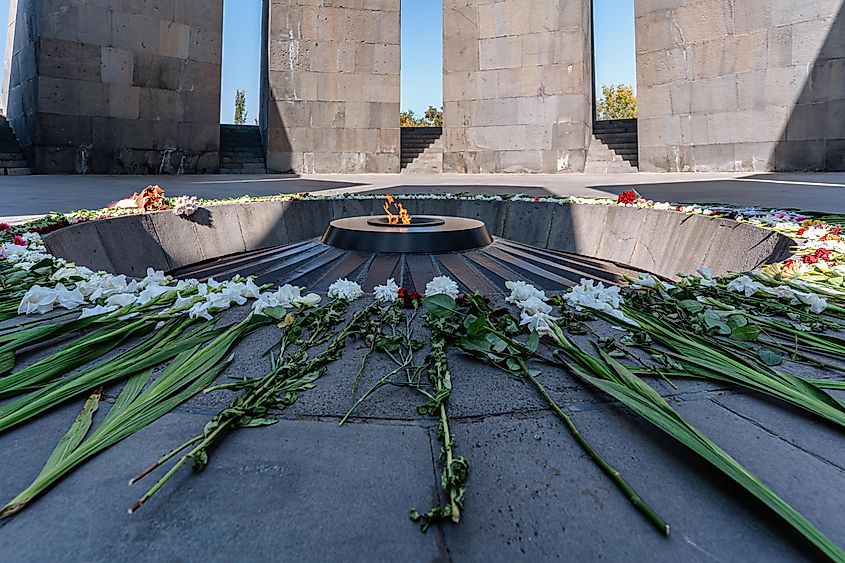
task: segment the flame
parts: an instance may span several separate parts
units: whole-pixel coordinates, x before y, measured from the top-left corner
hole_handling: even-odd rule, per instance
[[[401,203],[397,202],[393,196],[387,194],[386,198],[387,202],[382,206],[388,217],[389,224],[398,224],[409,225],[412,221],[411,216],[405,207]],[[391,206],[395,207],[398,212],[398,214],[391,213]]]

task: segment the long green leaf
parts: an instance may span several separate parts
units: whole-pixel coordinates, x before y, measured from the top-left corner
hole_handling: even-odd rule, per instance
[[[10,517],[25,508],[30,502],[79,465],[105,449],[147,426],[209,385],[232,362],[232,357],[224,359],[233,345],[246,334],[268,322],[256,321],[251,314],[243,321],[231,327],[200,349],[194,349],[190,355],[180,355],[144,390],[137,394],[131,402],[127,400],[117,415],[103,422],[91,436],[53,468],[39,476],[31,485],[12,500],[0,512],[0,517]],[[130,393],[137,393],[137,380]]]
[[[66,459],[71,452],[76,449],[84,439],[91,427],[94,415],[98,409],[101,396],[101,391],[99,390],[90,396],[84,405],[82,410],[65,436],[61,439],[59,443],[48,459],[38,478],[51,471],[60,464],[62,460]]]
[[[127,323],[118,322],[116,326],[106,326],[78,339],[58,352],[0,380],[0,397],[10,397],[34,389],[83,365],[103,356],[128,340],[138,337],[149,332],[153,329],[155,322],[142,319]]]
[[[147,338],[134,348],[96,365],[53,382],[36,391],[30,393],[0,407],[0,432],[7,430],[27,420],[68,400],[108,383],[125,379],[165,362],[182,352],[199,345],[213,337],[220,329],[209,330],[209,323],[203,325],[206,330],[197,330],[182,335],[182,331],[190,321],[175,319],[154,337]]]
[[[670,350],[668,355],[681,364],[690,375],[701,378],[729,382],[781,400],[845,428],[845,405],[818,387],[790,374],[760,367],[727,349],[717,348],[696,335],[665,323],[655,317],[626,307],[624,313],[633,319],[657,342]]]
[[[772,491],[761,481],[677,413],[656,391],[603,351],[599,350],[602,359],[595,358],[578,348],[566,339],[562,332],[558,332],[557,339],[566,355],[576,363],[567,365],[573,373],[618,400],[658,428],[697,454],[760,500],[832,561],[845,562],[845,553],[797,511]]]

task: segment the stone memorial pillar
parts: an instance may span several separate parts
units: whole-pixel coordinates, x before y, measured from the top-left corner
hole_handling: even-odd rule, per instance
[[[556,173],[583,171],[591,132],[592,113],[591,47],[591,17],[589,0],[444,0],[444,172],[493,173],[509,172]]]
[[[400,169],[400,0],[359,0],[355,2],[317,2],[305,0],[270,0],[266,72],[261,124],[266,141],[268,170],[276,172],[317,173],[398,173]]]
[[[121,1],[79,0],[60,2],[49,0],[12,0],[4,96],[8,116],[35,173],[108,173],[127,174],[215,172],[218,166],[222,15],[222,0]]]

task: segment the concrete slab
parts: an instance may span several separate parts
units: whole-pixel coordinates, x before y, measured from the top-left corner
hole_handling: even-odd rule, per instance
[[[161,184],[169,195],[194,195],[208,199],[237,197],[247,194],[255,196],[303,192],[319,194],[354,193],[423,193],[462,192],[491,194],[524,193],[535,195],[613,196],[633,187],[645,197],[660,201],[693,202],[720,202],[778,208],[788,207],[831,212],[845,213],[845,200],[842,196],[845,185],[845,173],[788,173],[751,175],[704,173],[691,174],[673,173],[652,173],[601,175],[566,174],[560,175],[468,175],[446,174],[435,177],[414,175],[324,175],[294,176],[286,175],[204,176],[54,176],[0,177],[0,191],[4,195],[0,207],[0,219],[5,221],[19,217],[86,208],[97,209],[153,183]]]

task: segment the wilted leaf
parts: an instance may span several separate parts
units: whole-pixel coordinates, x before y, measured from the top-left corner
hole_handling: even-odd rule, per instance
[[[783,357],[777,352],[771,349],[767,348],[761,348],[758,352],[758,354],[765,364],[771,366],[775,366],[783,364]]]
[[[745,325],[733,329],[730,336],[731,339],[744,342],[755,341],[759,337],[761,332],[760,328],[754,325]]]
[[[424,304],[432,316],[439,318],[448,318],[458,313],[458,308],[454,299],[447,295],[440,294],[424,298]]]

